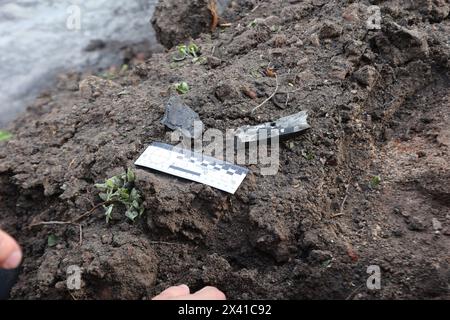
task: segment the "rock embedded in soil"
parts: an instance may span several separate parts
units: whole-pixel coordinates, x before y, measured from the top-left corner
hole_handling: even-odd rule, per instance
[[[442,224],[438,219],[434,218],[432,220],[432,224],[433,228],[435,231],[439,231],[442,230]]]
[[[210,67],[212,68],[216,68],[220,66],[222,62],[223,61],[219,58],[212,56],[208,56],[207,58],[207,62]]]
[[[353,75],[353,77],[361,84],[368,87],[370,89],[372,89],[376,83],[379,78],[379,74],[377,70],[374,67],[370,66],[365,66],[357,70]]]
[[[151,22],[155,30],[157,38],[166,48],[171,48],[191,38],[195,39],[202,33],[207,33],[211,30],[211,26],[213,17],[209,8],[209,0],[192,0],[188,1],[180,0],[166,0],[158,2]]]
[[[412,8],[417,10],[421,13],[432,22],[438,22],[442,21],[448,17],[450,12],[450,3],[445,0],[416,0],[411,3]]]
[[[407,225],[410,230],[415,231],[423,231],[427,229],[427,226],[424,220],[421,218],[417,216],[412,216],[408,218],[408,220]]]
[[[383,36],[375,36],[376,45],[384,52],[390,55],[393,63],[400,65],[404,64],[416,59],[423,59],[429,56],[429,48],[427,40],[427,35],[416,29],[410,29],[400,25],[390,19],[386,19],[383,23],[382,32],[383,30]],[[385,35],[388,38],[384,38]]]
[[[340,36],[342,32],[343,31],[341,26],[334,22],[330,21],[325,21],[322,26],[320,30],[319,35],[321,39],[336,38]]]
[[[217,85],[217,86],[215,90],[215,96],[222,102],[223,102],[227,100],[231,100],[237,98],[239,95],[239,91],[231,84],[227,82],[222,82]]]
[[[80,82],[79,87],[80,94],[83,98],[88,99],[94,99],[99,97],[110,90],[115,90],[120,89],[120,85],[117,84],[110,80],[106,80],[96,76],[89,76]]]
[[[333,258],[332,254],[330,251],[318,250],[312,250],[309,255],[308,258],[310,261],[318,263],[322,263],[330,260]]]

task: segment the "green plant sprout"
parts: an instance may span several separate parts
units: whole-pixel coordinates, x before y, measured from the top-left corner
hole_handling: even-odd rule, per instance
[[[253,21],[249,23],[248,27],[252,27],[250,28],[256,27],[258,23],[256,19],[254,20]]]
[[[12,138],[12,134],[6,131],[0,130],[0,142],[2,141],[6,141]]]
[[[103,206],[105,210],[106,221],[107,223],[111,220],[113,211],[115,204],[121,204],[125,206],[126,210],[125,216],[132,221],[141,216],[144,212],[143,202],[141,193],[135,188],[135,173],[129,168],[125,173],[109,178],[102,184],[95,184],[95,187],[102,191],[99,196],[104,202]]]
[[[185,59],[187,59],[186,58],[188,54],[187,46],[185,45],[178,45],[177,48],[177,53],[174,57],[173,55],[173,60],[177,61],[181,61]]]
[[[381,181],[381,177],[379,176],[373,176],[371,179],[370,183],[370,187],[373,189],[378,187],[380,185]]]
[[[184,82],[177,83],[175,84],[175,88],[177,92],[181,94],[185,94],[189,92],[190,88],[188,84],[187,83],[183,81]]]
[[[315,153],[314,155],[313,151],[309,150],[302,150],[302,155],[306,160],[311,161],[315,159]]]
[[[123,64],[120,70],[120,74],[122,74],[129,70],[129,65],[127,64]]]
[[[189,54],[195,58],[197,58],[200,53],[200,48],[194,43],[190,43],[188,46],[188,54]]]
[[[52,234],[51,233],[48,237],[47,242],[48,247],[53,247],[57,245],[58,241],[58,239],[56,235]]]
[[[190,57],[194,63],[198,61],[199,57],[200,53],[201,54],[199,46],[192,42],[188,45],[183,45],[185,44],[179,45],[177,47],[177,51],[176,55],[173,56],[173,60],[176,61],[182,61]]]

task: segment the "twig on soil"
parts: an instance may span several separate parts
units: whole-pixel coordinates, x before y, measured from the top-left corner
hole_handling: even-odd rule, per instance
[[[49,221],[47,222],[43,222],[35,223],[30,225],[29,228],[32,228],[36,226],[40,226],[59,225],[77,225],[79,228],[79,246],[81,246],[83,241],[83,231],[81,222],[80,224],[79,224],[69,221]]]
[[[45,221],[47,222],[42,222],[34,223],[29,225],[29,228],[32,228],[37,226],[54,225],[68,225],[73,223],[69,221]]]
[[[273,98],[276,94],[278,90],[279,86],[278,78],[276,74],[275,73],[276,86],[275,91],[265,100],[259,105],[252,109],[251,112],[252,113],[265,104]]]
[[[344,215],[344,206],[348,197],[348,192],[350,184],[349,183],[346,187],[345,195],[342,202],[340,206],[340,212],[337,214],[332,215],[331,218],[334,218],[339,217]]]
[[[82,224],[79,224],[79,246],[81,246],[83,241],[83,233]]]
[[[73,159],[72,160],[70,163],[68,168],[71,169],[73,164],[74,164],[74,163],[76,159],[75,158]]]
[[[150,244],[158,244],[173,245],[184,245],[180,243],[175,243],[160,241],[150,241]]]
[[[92,207],[96,206],[95,205],[93,201],[89,198],[85,196],[80,196],[85,199],[89,202]]]
[[[359,286],[350,293],[345,299],[345,300],[349,300],[353,298],[356,293],[362,288],[364,284],[363,284]]]
[[[340,209],[340,213],[343,214],[344,206],[348,197],[348,193],[350,185],[349,183],[346,187],[345,194],[345,195],[341,204]]]
[[[69,224],[79,225],[77,222],[83,219],[91,214],[97,209],[101,206],[111,204],[108,202],[103,202],[94,206],[93,208],[74,219],[70,221],[51,221],[32,223],[34,224],[29,225],[29,228],[36,227],[36,226],[53,225],[71,225]]]
[[[75,301],[79,300],[72,294],[73,293],[69,291],[69,293],[71,297],[74,301]]]
[[[290,94],[295,93],[303,89],[305,89],[301,87],[294,90],[290,91],[282,91],[282,90],[277,92],[277,93],[282,94]]]
[[[83,241],[83,233],[82,224],[77,222],[79,221],[93,213],[95,210],[104,205],[108,205],[108,202],[104,202],[93,206],[93,208],[74,219],[70,221],[51,221],[41,222],[35,223],[30,225],[29,228],[32,228],[38,226],[60,225],[77,225],[79,228],[79,246],[81,246]]]
[[[252,13],[256,11],[259,7],[259,4],[255,6],[251,11]]]
[[[73,223],[75,223],[79,221],[93,213],[94,211],[100,207],[104,206],[108,206],[110,203],[111,205],[110,201],[106,201],[101,203],[100,203],[95,206],[90,210],[83,214],[71,221]]]

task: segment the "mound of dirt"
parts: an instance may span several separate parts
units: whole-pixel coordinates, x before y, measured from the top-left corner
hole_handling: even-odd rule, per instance
[[[183,41],[192,38],[196,38],[202,33],[210,32],[212,26],[213,16],[211,4],[216,1],[204,0],[183,1],[175,0],[168,0],[166,1],[160,1],[156,7],[154,15],[151,22],[156,32],[158,41],[165,46],[169,48],[177,45]]]
[[[220,287],[230,299],[298,299],[449,298],[450,198],[449,154],[450,142],[450,36],[449,1],[377,1],[381,17],[380,28],[367,28],[367,22],[378,9],[370,6],[373,1],[345,1],[330,0],[270,1],[234,1],[226,15],[236,19],[231,25],[195,39],[204,60],[173,62],[175,50],[155,56],[120,77],[107,80],[96,77],[81,80],[79,92],[64,89],[64,84],[40,99],[9,127],[15,138],[0,145],[0,225],[19,239],[26,255],[20,278],[13,291],[13,299],[48,298],[149,298],[172,284],[186,283],[194,290],[210,284]],[[272,176],[263,176],[259,165],[249,165],[250,173],[234,195],[160,173],[137,169],[138,187],[145,197],[146,216],[132,224],[120,215],[107,225],[101,210],[95,210],[78,225],[29,226],[42,221],[68,221],[92,209],[100,200],[93,184],[124,170],[154,141],[171,142],[165,128],[160,122],[175,82],[187,81],[191,90],[181,98],[199,115],[206,127],[224,130],[271,121],[307,109],[311,129],[302,135],[281,142],[279,172]],[[65,284],[69,265],[79,266],[83,273],[81,290],[69,291]],[[367,289],[368,266],[381,267],[381,289]],[[248,112],[273,94],[278,81],[278,88],[273,98],[254,113]],[[48,242],[50,234],[57,244]]]

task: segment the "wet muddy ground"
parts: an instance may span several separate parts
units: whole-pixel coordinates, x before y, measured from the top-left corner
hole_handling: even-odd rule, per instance
[[[146,299],[173,284],[185,283],[196,289],[208,284],[217,286],[233,299],[362,299],[449,298],[450,198],[449,152],[450,142],[450,25],[448,1],[377,1],[382,16],[381,30],[367,30],[367,20],[371,17],[370,1],[235,1],[224,15],[232,24],[196,38],[205,59],[199,63],[171,61],[176,49],[155,55],[149,60],[109,80],[93,77],[84,80],[77,76],[63,78],[52,93],[40,97],[10,128],[15,138],[0,145],[0,226],[18,238],[26,253],[20,278],[11,295],[16,299],[46,298],[69,299]],[[206,186],[151,171],[137,169],[138,186],[145,198],[146,215],[133,224],[120,214],[108,225],[101,210],[96,210],[82,221],[82,238],[78,225],[29,227],[39,221],[72,220],[101,202],[94,185],[130,166],[152,141],[170,142],[168,132],[160,122],[168,98],[175,93],[173,83],[188,81],[191,90],[181,98],[199,114],[206,127],[222,130],[269,121],[306,109],[309,113],[310,131],[281,142],[279,173],[264,177],[258,164],[247,166],[251,171],[234,196]],[[66,288],[67,269],[71,264],[83,268],[82,290],[70,291]],[[381,267],[381,290],[369,290],[366,285],[368,266]],[[276,91],[276,80],[280,83],[275,97],[254,113],[248,112]],[[277,75],[277,80],[266,70],[269,64]],[[48,236],[57,241],[49,246]]]

